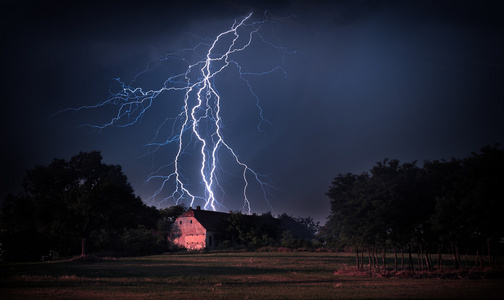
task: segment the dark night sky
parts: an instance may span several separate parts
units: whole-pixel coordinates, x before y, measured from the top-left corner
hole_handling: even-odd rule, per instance
[[[64,108],[95,104],[106,99],[116,77],[128,81],[145,68],[147,62],[168,52],[178,51],[195,41],[193,35],[211,38],[230,27],[234,20],[252,11],[259,20],[266,8],[276,17],[295,15],[275,26],[277,41],[297,53],[269,58],[257,51],[244,58],[244,65],[252,67],[275,60],[286,69],[287,78],[278,73],[255,79],[253,83],[262,105],[265,118],[271,121],[264,135],[256,131],[257,113],[243,105],[227,105],[226,136],[244,161],[257,171],[267,175],[276,188],[268,196],[275,213],[286,213],[296,216],[310,216],[323,223],[329,212],[329,201],[325,194],[333,178],[339,173],[368,171],[377,161],[392,157],[404,162],[466,157],[483,146],[504,141],[504,37],[501,18],[504,12],[495,1],[286,1],[250,5],[234,1],[183,2],[171,5],[147,1],[0,1],[2,55],[1,60],[1,159],[0,198],[20,192],[25,170],[50,163],[53,158],[69,158],[81,151],[100,150],[106,163],[120,164],[138,195],[146,199],[156,187],[143,184],[158,157],[142,156],[158,125],[167,117],[177,115],[182,104],[180,94],[172,94],[163,102],[137,126],[126,128],[108,128],[98,132],[85,128],[76,128],[79,124],[104,122],[111,111],[99,110],[51,115]],[[262,198],[252,195],[252,211],[262,213],[271,210]],[[231,84],[219,87],[232,98],[243,94],[238,85]],[[225,205],[231,210],[240,209],[242,201],[227,199]],[[230,187],[230,198],[236,192]]]

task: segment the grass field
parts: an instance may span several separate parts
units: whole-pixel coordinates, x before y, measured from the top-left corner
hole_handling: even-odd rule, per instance
[[[428,278],[419,279],[377,276],[355,271],[353,256],[349,254],[331,253],[289,252],[285,253],[269,252],[240,252],[236,253],[172,254],[144,257],[113,259],[106,259],[94,262],[74,260],[34,263],[6,264],[0,265],[0,299],[7,299],[214,299],[429,299],[504,299],[504,279],[450,279]]]

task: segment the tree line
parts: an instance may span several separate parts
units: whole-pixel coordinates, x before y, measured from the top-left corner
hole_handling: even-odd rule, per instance
[[[184,206],[178,205],[160,209],[147,206],[134,192],[120,166],[103,163],[100,151],[80,152],[69,160],[57,159],[47,166],[39,166],[27,171],[23,183],[23,192],[16,196],[8,195],[3,204],[0,212],[0,261],[33,261],[78,255],[84,257],[89,253],[97,253],[126,256],[158,254],[173,248],[168,239],[175,219],[188,209]],[[294,218],[285,214],[280,217],[281,223],[276,222],[270,213],[258,217],[259,223],[250,222],[251,218],[247,218],[238,213],[232,213],[227,221],[226,227],[228,242],[223,246],[236,247],[257,248],[262,246],[281,245],[292,247],[302,246],[304,241],[314,237],[318,225],[310,218]],[[277,232],[281,229],[286,232],[284,238]]]
[[[224,236],[218,248],[227,249],[231,248],[236,249],[242,249],[255,250],[266,247],[271,248],[277,248],[272,250],[278,250],[279,247],[291,249],[305,248],[305,249],[314,247],[319,244],[316,235],[320,225],[310,217],[293,217],[284,213],[275,218],[270,212],[265,213],[261,215],[245,215],[239,212],[234,212],[229,215],[223,223],[223,230]]]
[[[412,269],[412,256],[417,256],[422,269],[433,270],[436,264],[440,269],[444,253],[451,253],[456,269],[467,267],[467,255],[476,255],[475,267],[492,266],[500,264],[499,257],[504,236],[504,151],[497,145],[483,147],[480,153],[473,153],[467,158],[436,161],[425,161],[422,167],[418,166],[416,161],[401,164],[398,160],[385,159],[377,164],[368,172],[360,174],[340,174],[334,178],[326,196],[330,197],[331,211],[326,223],[319,231],[319,236],[328,247],[349,248],[356,252],[356,263],[359,268],[363,268],[365,259],[369,261],[369,267],[380,268],[380,255],[382,259],[382,268],[385,268],[385,254],[392,251],[395,255],[395,268]],[[406,255],[407,266],[404,265]],[[366,259],[363,252],[367,252]]]
[[[504,151],[496,145],[486,147],[466,158],[436,161],[425,161],[421,167],[415,161],[401,164],[398,160],[383,159],[367,172],[360,174],[340,174],[335,177],[327,193],[332,208],[325,225],[321,227],[310,218],[297,218],[284,214],[275,219],[270,213],[252,217],[236,213],[231,213],[225,224],[225,239],[220,247],[255,249],[265,247],[350,249],[356,252],[357,267],[364,268],[364,252],[371,267],[378,268],[385,266],[387,251],[395,254],[395,269],[413,269],[412,257],[416,255],[422,268],[430,270],[441,267],[443,253],[451,253],[456,268],[467,267],[467,255],[476,255],[475,265],[481,267],[498,265],[504,236],[504,222],[502,216],[504,209]],[[162,209],[146,206],[134,192],[120,166],[103,163],[100,151],[77,154],[69,160],[55,159],[49,166],[37,166],[27,172],[23,182],[23,192],[17,196],[9,195],[4,201],[0,215],[0,258],[5,261],[27,261],[53,257],[109,251],[114,255],[144,255],[161,253],[172,248],[168,240],[174,220],[186,211],[186,207],[178,205]]]

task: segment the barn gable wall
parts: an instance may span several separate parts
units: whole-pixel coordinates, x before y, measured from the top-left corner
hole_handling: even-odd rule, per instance
[[[176,224],[174,224],[180,232],[179,237],[174,239],[174,243],[189,250],[193,250],[202,249],[206,247],[206,242],[207,238],[206,236],[207,232],[205,228],[197,221],[195,217],[189,217],[181,216],[176,220]]]

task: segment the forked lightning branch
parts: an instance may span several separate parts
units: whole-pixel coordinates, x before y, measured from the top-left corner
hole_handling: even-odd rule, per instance
[[[241,210],[249,214],[251,210],[251,200],[248,195],[252,180],[269,206],[268,198],[270,183],[245,162],[241,160],[231,145],[227,143],[222,129],[224,122],[221,109],[222,100],[219,91],[226,88],[226,82],[219,81],[219,75],[228,68],[235,68],[239,77],[248,87],[247,91],[255,102],[259,119],[257,128],[260,132],[265,121],[259,99],[248,78],[256,76],[265,76],[277,72],[285,74],[283,67],[277,65],[260,72],[249,72],[240,65],[237,54],[243,55],[255,42],[274,49],[278,52],[289,53],[285,48],[266,39],[261,32],[263,25],[276,22],[270,18],[259,21],[252,21],[252,13],[232,23],[231,28],[220,33],[213,39],[206,39],[190,49],[185,49],[177,53],[168,53],[155,62],[150,62],[145,70],[141,72],[128,84],[116,79],[121,88],[118,93],[114,93],[106,100],[98,104],[66,109],[62,111],[104,108],[106,106],[115,107],[113,116],[108,122],[101,124],[89,124],[81,125],[101,129],[112,126],[127,127],[140,122],[159,100],[161,95],[175,91],[183,91],[182,110],[173,118],[173,112],[168,112],[165,121],[160,124],[154,138],[148,145],[153,153],[169,145],[177,145],[170,163],[159,167],[147,177],[147,183],[157,182],[159,186],[146,202],[153,204],[172,200],[176,204],[183,202],[190,206],[201,205],[206,209],[219,210],[226,209],[220,199],[226,192],[220,182],[220,171],[219,157],[225,152],[232,157],[233,162],[240,171],[243,205]],[[158,65],[170,61],[182,62],[188,66],[184,72],[168,76],[160,88],[147,90],[135,85],[137,77],[153,71]],[[185,165],[189,158],[192,164],[196,161],[199,169],[196,176],[186,171]],[[172,122],[171,132],[168,138],[159,141],[160,132],[167,129],[166,122]]]

